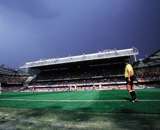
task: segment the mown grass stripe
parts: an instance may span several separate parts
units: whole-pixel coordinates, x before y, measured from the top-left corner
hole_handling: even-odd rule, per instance
[[[125,102],[129,100],[40,100],[36,99],[38,100],[30,99],[0,99],[0,101],[20,101],[35,102]],[[139,100],[137,101],[144,102],[160,102],[160,100],[153,100],[149,99],[145,99],[143,100]]]

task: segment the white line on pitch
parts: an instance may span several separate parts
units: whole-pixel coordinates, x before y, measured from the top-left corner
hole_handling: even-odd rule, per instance
[[[125,102],[129,100],[51,100],[53,99],[49,100],[41,100],[27,99],[0,99],[0,101],[26,101],[30,102],[28,101],[39,102]],[[155,102],[160,102],[160,100],[155,100],[145,99],[147,100],[143,99],[145,100],[137,100],[139,101],[148,102],[152,102],[150,101]]]

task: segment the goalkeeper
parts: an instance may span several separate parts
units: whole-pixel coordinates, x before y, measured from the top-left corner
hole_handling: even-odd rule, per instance
[[[136,93],[134,87],[133,83],[134,79],[134,71],[132,65],[128,63],[126,63],[124,77],[125,75],[127,89],[131,96],[131,101],[133,102],[137,101]]]

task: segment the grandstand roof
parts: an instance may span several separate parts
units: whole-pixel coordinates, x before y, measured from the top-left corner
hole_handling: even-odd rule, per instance
[[[25,72],[21,70],[17,70],[10,68],[3,66],[5,65],[0,65],[0,75],[18,75],[16,76],[20,75],[18,76],[22,75],[20,76],[24,75],[22,76],[28,76],[28,73]]]
[[[141,68],[145,67],[154,66],[160,65],[160,50],[159,50],[155,52],[143,60],[137,62],[135,65],[136,68]]]
[[[0,67],[0,74],[7,75],[14,75],[18,73],[14,70],[10,68],[7,68],[2,65]]]
[[[121,57],[128,56],[134,56],[138,54],[138,50],[135,48],[128,48],[130,49],[115,50],[117,49],[109,50],[105,50],[97,53],[87,54],[80,55],[76,56],[72,56],[60,58],[53,58],[45,60],[41,60],[30,62],[25,63],[24,65],[19,68],[26,68],[37,67],[49,65],[53,65],[60,64],[76,62],[92,60],[105,59]]]

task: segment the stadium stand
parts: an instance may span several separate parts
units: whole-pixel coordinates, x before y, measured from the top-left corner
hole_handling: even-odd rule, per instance
[[[138,50],[135,48],[129,48],[131,49],[117,50],[107,50],[97,53],[66,57],[62,58],[56,58],[44,60],[35,61],[26,63],[20,68],[26,71],[24,71],[7,68],[2,65],[0,67],[0,86],[1,84],[0,90],[5,91],[70,91],[77,90],[110,89],[126,89],[125,83],[124,76],[123,77],[124,71],[125,63],[128,62],[134,63],[134,67],[136,74],[137,80],[140,85],[150,86],[159,86],[160,82],[160,49],[145,59],[136,61],[136,55],[138,54]]]
[[[123,88],[125,83],[123,75],[124,71],[125,62],[134,62],[136,59],[136,55],[138,54],[138,50],[135,48],[129,48],[131,49],[115,50],[107,50],[100,52],[97,53],[74,56],[72,56],[61,58],[56,58],[25,63],[21,68],[26,69],[30,74],[31,72],[33,76],[29,78],[32,79],[28,83],[28,88],[32,91],[65,91],[63,90],[69,91],[73,90],[94,89],[105,89],[116,88],[120,86],[120,89]]]
[[[136,73],[139,83],[144,84],[156,84],[158,87],[160,83],[160,50],[156,51],[156,52],[152,54],[148,57],[135,63],[134,68],[136,69]]]
[[[21,90],[24,84],[26,79],[28,76],[28,74],[25,74],[23,73],[10,68],[8,68],[3,65],[1,65],[0,68],[0,81],[1,91],[16,91]]]

